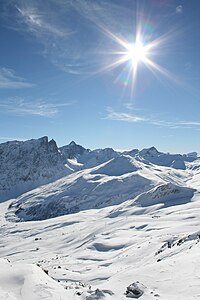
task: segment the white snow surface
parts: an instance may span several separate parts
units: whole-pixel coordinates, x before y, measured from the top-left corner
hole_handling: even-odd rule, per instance
[[[156,163],[152,163],[152,158],[162,155],[151,147],[150,151],[136,152],[120,154],[109,150],[104,151],[104,160],[101,150],[95,151],[95,158],[91,160],[92,154],[89,150],[70,159],[73,173],[21,195],[17,198],[8,200],[0,203],[0,300],[38,300],[42,299],[57,300],[94,300],[98,299],[107,300],[120,300],[132,298],[148,300],[154,299],[173,300],[181,300],[200,299],[200,160],[190,156],[178,156],[180,160],[184,162],[185,168],[174,168],[171,164],[175,159],[171,156],[167,163],[160,165],[161,160]],[[82,155],[90,156],[89,165]],[[97,152],[99,164],[93,165],[97,158]]]

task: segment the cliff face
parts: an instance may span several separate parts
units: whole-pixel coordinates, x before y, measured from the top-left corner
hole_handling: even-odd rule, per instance
[[[89,150],[87,150],[83,147],[81,145],[77,145],[73,140],[69,145],[65,145],[65,146],[59,148],[60,151],[62,155],[64,160],[67,161],[67,159],[71,159],[76,158],[81,155],[86,151],[86,152]]]
[[[43,137],[38,139],[32,139],[24,142],[20,141],[13,141],[0,144],[0,200],[4,200],[10,197],[13,197],[38,186],[42,184],[50,182],[72,172],[71,170],[65,166],[61,155],[54,140],[48,141],[48,137]]]

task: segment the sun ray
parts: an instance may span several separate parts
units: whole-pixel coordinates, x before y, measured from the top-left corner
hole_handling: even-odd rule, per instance
[[[144,71],[145,72],[144,68],[142,69],[142,65],[144,66],[160,81],[162,77],[175,84],[181,85],[177,78],[165,68],[156,62],[157,58],[162,57],[169,49],[171,45],[171,39],[178,34],[178,30],[174,30],[173,32],[166,32],[158,37],[156,30],[156,23],[147,19],[148,20],[141,19],[137,19],[136,23],[132,31],[132,36],[129,35],[125,36],[120,35],[111,30],[101,23],[97,24],[100,30],[101,30],[111,43],[107,51],[98,53],[104,58],[104,61],[98,69],[93,75],[99,76],[98,75],[110,72],[116,69],[119,71],[114,82],[122,82],[125,90],[126,89],[130,90],[132,97],[137,89],[139,68]]]
[[[119,35],[107,28],[102,24],[98,24],[100,29],[113,43],[110,47],[110,51],[104,52],[105,59],[105,63],[98,71],[98,73],[105,73],[121,67],[125,64],[127,66],[126,71],[126,82],[129,82],[129,84],[125,84],[127,88],[130,87],[131,89],[131,94],[132,96],[137,86],[137,79],[139,70],[142,65],[146,66],[148,70],[152,72],[154,75],[159,74],[166,78],[167,80],[180,84],[176,78],[166,69],[155,61],[159,56],[166,54],[171,44],[170,40],[178,34],[178,30],[167,32],[163,34],[158,37],[155,25],[149,25],[156,23],[151,21],[148,19],[136,18],[137,20],[132,32],[132,38],[129,33],[129,40],[124,36]],[[124,75],[124,67],[122,72],[119,71],[119,75],[123,73]],[[108,58],[110,55],[109,62],[108,64]],[[117,78],[121,78],[118,75]],[[138,13],[137,17],[140,15]]]

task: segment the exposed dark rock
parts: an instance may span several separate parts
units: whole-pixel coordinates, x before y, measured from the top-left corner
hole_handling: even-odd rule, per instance
[[[73,140],[70,144],[59,148],[61,154],[65,162],[66,162],[68,158],[69,159],[75,158],[80,155],[81,155],[86,151],[88,151],[85,148],[80,145],[76,144]]]
[[[12,197],[16,197],[23,193],[41,185],[52,181],[72,172],[71,170],[64,165],[62,156],[54,140],[48,141],[48,136],[37,139],[33,139],[25,141],[12,141],[0,144],[0,201],[8,199]]]
[[[144,293],[144,289],[145,287],[137,281],[133,283],[128,286],[126,291],[125,293],[126,297],[131,298],[137,298],[141,297]]]

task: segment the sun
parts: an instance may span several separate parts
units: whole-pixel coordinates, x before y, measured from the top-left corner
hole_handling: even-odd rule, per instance
[[[145,63],[146,59],[147,61],[148,53],[148,48],[139,40],[134,43],[135,44],[127,43],[126,47],[125,58],[126,61],[130,61],[133,67],[137,65],[141,62]]]
[[[134,96],[134,91],[138,83],[139,76],[138,75],[141,64],[146,68],[142,68],[142,72],[150,71],[156,78],[160,80],[164,77],[168,80],[173,82],[178,83],[178,80],[165,68],[161,64],[156,63],[155,59],[160,56],[163,46],[168,45],[173,35],[171,32],[167,32],[161,36],[157,36],[150,33],[149,35],[144,23],[139,23],[136,29],[132,35],[133,36],[129,35],[129,40],[124,36],[118,35],[102,25],[100,26],[102,31],[109,39],[109,40],[114,42],[111,49],[105,53],[107,58],[105,64],[98,73],[103,73],[111,71],[114,69],[118,69],[118,74],[116,78],[115,82],[122,82],[125,88],[130,87],[131,92],[131,96]],[[158,76],[160,75],[163,77]]]

